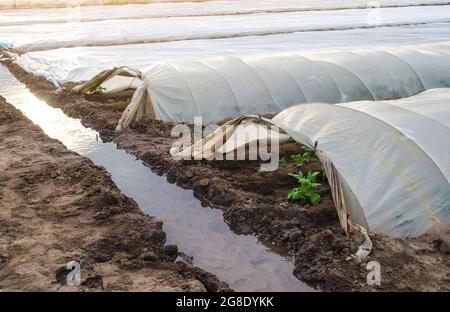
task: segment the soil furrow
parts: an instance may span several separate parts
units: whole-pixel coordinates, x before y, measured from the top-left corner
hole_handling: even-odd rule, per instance
[[[9,60],[4,63],[18,79],[27,85],[34,94],[52,106],[61,108],[68,116],[82,119],[83,124],[99,131],[103,139],[115,141],[122,148],[141,159],[158,174],[166,175],[169,181],[184,188],[193,189],[195,196],[210,206],[224,210],[225,221],[238,233],[253,234],[263,240],[269,241],[295,258],[295,275],[306,283],[327,291],[371,291],[375,290],[418,291],[450,290],[450,256],[449,252],[450,236],[448,232],[440,237],[424,236],[413,239],[393,238],[370,232],[375,248],[368,261],[379,261],[382,268],[382,284],[375,287],[367,285],[367,271],[365,265],[346,260],[350,253],[355,252],[362,239],[359,235],[345,236],[339,225],[329,188],[326,183],[319,190],[324,200],[317,206],[302,205],[288,201],[287,197],[296,182],[287,175],[298,170],[292,162],[282,166],[278,171],[261,175],[257,170],[258,164],[254,162],[188,162],[176,161],[170,156],[169,151],[175,139],[169,135],[174,124],[145,118],[119,133],[113,132],[128,98],[108,100],[64,93],[55,94],[53,86],[43,78],[31,76]],[[301,147],[293,142],[281,147],[282,157],[289,159],[291,155],[299,153]],[[322,169],[319,162],[300,169],[306,171]]]

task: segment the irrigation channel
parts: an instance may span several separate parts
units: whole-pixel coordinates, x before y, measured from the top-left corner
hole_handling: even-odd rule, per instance
[[[200,201],[195,198],[192,191],[182,189],[166,181],[166,179],[154,173],[140,161],[133,156],[117,148],[115,144],[102,142],[97,132],[83,126],[79,120],[68,117],[59,109],[55,109],[37,98],[4,67],[0,65],[0,95],[22,112],[36,124],[40,126],[47,135],[62,142],[69,149],[92,160],[95,164],[106,168],[121,191],[136,201],[144,212],[156,217],[164,223],[164,229],[167,235],[167,244],[176,244],[181,252],[194,258],[194,265],[214,274],[236,291],[312,291],[314,290],[297,279],[292,273],[294,268],[291,257],[282,256],[273,252],[270,248],[258,241],[256,237],[235,234],[223,220],[221,210],[202,207]]]

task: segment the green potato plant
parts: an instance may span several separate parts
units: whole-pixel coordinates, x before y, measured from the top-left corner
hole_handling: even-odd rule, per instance
[[[288,199],[293,201],[297,201],[299,200],[311,203],[311,204],[315,205],[321,202],[321,196],[313,190],[322,184],[317,182],[317,176],[321,173],[317,172],[309,172],[305,175],[304,173],[300,172],[297,174],[289,174],[289,176],[293,177],[298,180],[299,186],[293,189],[291,193],[289,194]]]
[[[304,150],[303,154],[292,155],[291,157],[294,162],[296,163],[297,167],[301,167],[305,165],[319,160],[314,151],[314,150],[311,149],[305,146],[301,148]]]

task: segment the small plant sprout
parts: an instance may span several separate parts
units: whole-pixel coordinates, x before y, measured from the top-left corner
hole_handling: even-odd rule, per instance
[[[261,176],[266,176],[268,172],[268,171],[265,170],[259,167],[258,169],[257,167],[258,174]]]
[[[280,159],[280,165],[284,166],[284,167],[288,165],[288,162],[285,157],[284,157]]]
[[[291,157],[294,161],[296,163],[297,167],[301,167],[305,165],[319,160],[314,151],[314,150],[311,149],[305,146],[301,148],[304,150],[303,154],[299,154],[291,156]]]
[[[106,88],[101,86],[99,86],[94,90],[94,94],[104,94],[106,92]]]
[[[321,200],[321,196],[313,191],[316,188],[322,184],[317,182],[317,177],[319,174],[319,172],[308,172],[306,175],[301,172],[297,174],[290,174],[290,176],[298,180],[299,186],[293,189],[291,193],[289,194],[288,199],[294,201],[300,200],[303,201],[308,202],[314,205],[318,204]]]

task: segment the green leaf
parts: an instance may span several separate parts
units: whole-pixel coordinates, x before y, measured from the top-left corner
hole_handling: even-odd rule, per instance
[[[288,199],[295,201],[300,199],[300,192],[299,188],[294,188],[290,194],[289,193]]]
[[[310,181],[306,179],[302,179],[300,182],[300,183],[302,187],[303,188],[307,190],[311,189],[312,185],[311,181]]]
[[[301,172],[297,173],[299,174],[289,174],[289,176],[293,177],[299,181],[300,182],[303,178],[304,180],[304,174]]]
[[[94,94],[104,94],[106,90],[106,88],[101,86],[99,86],[94,90]]]
[[[293,159],[297,166],[298,167],[302,167],[304,165],[302,155],[298,154],[299,155],[293,155],[292,154],[291,159]]]
[[[314,192],[310,198],[311,203],[314,205],[315,205],[321,202],[321,196],[319,194],[315,193]]]

